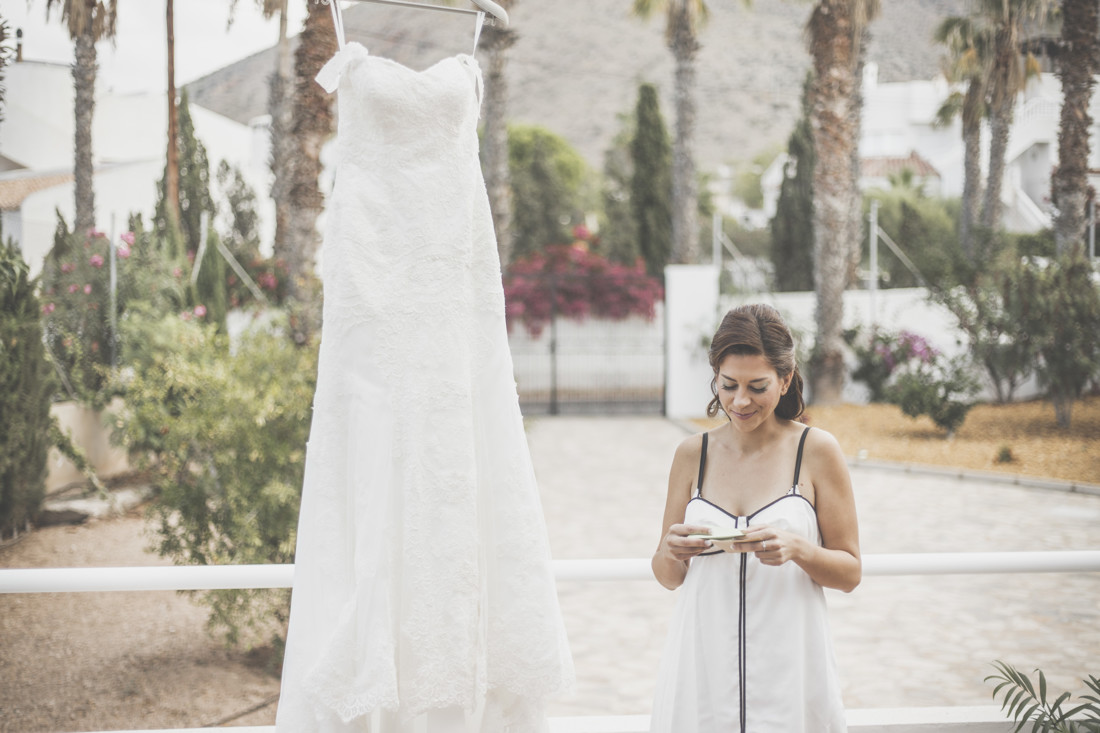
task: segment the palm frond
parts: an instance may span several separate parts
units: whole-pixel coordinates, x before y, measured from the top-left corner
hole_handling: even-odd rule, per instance
[[[1100,679],[1090,675],[1085,684],[1092,693],[1081,696],[1083,702],[1067,710],[1063,706],[1071,700],[1070,692],[1064,692],[1052,701],[1048,701],[1048,683],[1042,670],[1035,670],[1038,676],[1038,687],[1027,675],[1020,672],[1010,664],[997,659],[992,665],[999,671],[986,677],[985,682],[996,682],[993,693],[994,699],[1002,699],[1001,708],[1015,724],[1014,732],[1022,731],[1028,723],[1032,724],[1031,730],[1035,733],[1050,732],[1072,733],[1076,731],[1100,731]],[[1085,719],[1079,718],[1084,713]]]

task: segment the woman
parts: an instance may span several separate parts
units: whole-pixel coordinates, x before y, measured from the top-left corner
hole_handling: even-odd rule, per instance
[[[656,579],[668,589],[681,588],[660,670],[651,724],[653,733],[824,733],[847,730],[828,628],[823,587],[852,591],[862,579],[857,522],[851,482],[843,455],[833,435],[797,422],[803,411],[802,380],[795,363],[793,339],[777,311],[768,305],[746,305],[728,312],[714,336],[708,358],[714,371],[709,417],[724,412],[727,423],[685,440],[676,451],[671,468],[662,537],[651,563]]]

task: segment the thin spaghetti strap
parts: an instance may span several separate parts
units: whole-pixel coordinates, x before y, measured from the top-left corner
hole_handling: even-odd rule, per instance
[[[803,454],[804,446],[810,428],[808,425],[803,431],[801,435],[798,448],[795,468],[794,473],[794,478],[792,484],[792,488],[797,488],[799,479],[801,463]]]
[[[705,431],[702,436],[702,443],[698,477],[696,491],[696,496],[701,496],[701,490],[702,488],[709,434]]]

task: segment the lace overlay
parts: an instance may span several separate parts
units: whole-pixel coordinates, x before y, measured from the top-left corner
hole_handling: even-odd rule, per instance
[[[294,591],[277,728],[280,733],[308,731],[399,731],[440,711],[461,711],[435,728],[442,731],[542,731],[545,727],[541,701],[571,685],[573,672],[555,591],[545,526],[519,410],[506,332],[499,262],[478,156],[479,70],[473,57],[454,56],[420,73],[370,54],[352,42],[317,77],[329,88],[340,82],[339,165],[324,238],[324,326],[298,537]]]

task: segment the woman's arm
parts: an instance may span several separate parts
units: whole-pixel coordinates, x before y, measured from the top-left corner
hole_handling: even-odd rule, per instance
[[[862,573],[857,516],[850,474],[843,454],[834,436],[820,429],[813,429],[807,437],[806,457],[814,492],[814,501],[822,538],[822,546],[816,546],[807,542],[792,559],[820,585],[848,592],[853,590],[861,583]]]
[[[695,435],[682,442],[675,452],[670,473],[660,542],[651,562],[654,575],[663,586],[671,590],[681,586],[685,577],[690,559],[709,548],[709,541],[687,538],[687,534],[707,532],[708,528],[683,524],[687,504],[690,499],[701,453],[701,435]]]

